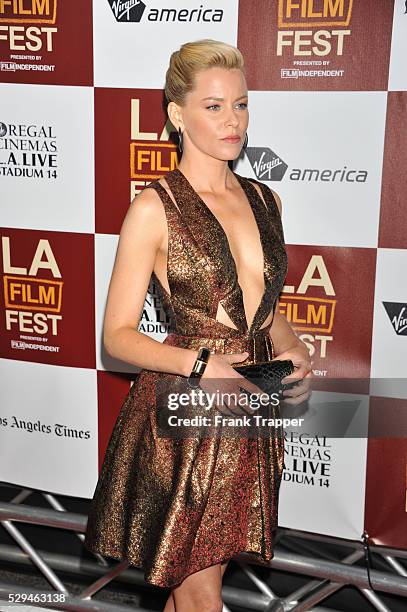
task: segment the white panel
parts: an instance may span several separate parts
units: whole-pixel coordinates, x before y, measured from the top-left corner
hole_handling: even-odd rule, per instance
[[[0,118],[0,174],[2,190],[1,226],[8,227],[94,233],[94,141],[93,118],[93,88],[43,85],[0,84],[1,113]],[[41,176],[29,176],[35,169]]]
[[[407,90],[407,71],[406,67],[407,47],[407,12],[405,0],[395,0],[395,5],[394,9],[392,39],[390,62],[389,83],[388,89],[399,91]]]
[[[270,148],[276,157],[270,156],[271,161],[279,164],[258,177],[279,194],[282,200],[286,242],[293,244],[368,247],[377,247],[385,121],[387,92],[249,92],[250,119],[248,147]],[[248,176],[257,176],[245,154],[236,166],[237,173]],[[355,180],[361,171],[367,171],[367,178],[365,182]],[[277,177],[282,168],[280,161],[288,166],[283,176]],[[348,171],[355,171],[348,180],[344,177]],[[262,153],[261,149],[256,155],[260,161]],[[297,170],[302,179],[295,178]],[[262,161],[267,161],[267,152]]]
[[[368,396],[335,394],[324,394],[314,391],[310,400],[310,412],[314,402],[321,402],[321,398],[331,396],[331,400],[346,402],[357,402],[357,410],[347,412],[344,403],[343,414],[353,414],[352,420],[346,424],[346,418],[342,419],[343,433],[341,438],[341,419],[333,419],[327,424],[332,426],[333,437],[324,436],[312,437],[314,431],[326,433],[326,429],[312,429],[312,418],[306,420],[306,431],[299,427],[298,433],[306,434],[301,442],[285,442],[285,462],[287,469],[284,470],[279,503],[279,526],[333,536],[359,540],[363,531],[367,448]],[[321,426],[321,418],[316,421]]]
[[[182,0],[159,0],[144,3],[146,6],[140,22],[125,22],[116,20],[108,0],[93,3],[94,23],[94,69],[96,86],[144,88],[163,88],[171,53],[177,49],[182,43],[199,39],[210,38],[237,45],[238,0],[230,0],[221,3],[215,0],[190,0],[186,2]],[[155,14],[161,14],[162,9],[171,11],[160,21],[153,21]],[[126,4],[123,0],[110,4],[122,5]],[[217,16],[221,16],[221,21],[213,21]],[[132,1],[128,4],[138,4]]]
[[[138,372],[138,367],[112,358],[104,349],[102,340],[103,332],[103,324],[105,308],[109,285],[114,263],[117,246],[119,238],[117,235],[95,234],[95,272],[96,294],[96,361],[98,370],[104,370],[122,372]],[[157,297],[154,301],[151,293],[147,293],[142,317],[139,328],[144,326],[143,333],[162,343],[168,332],[164,331],[161,321],[165,320],[162,308],[156,309],[154,303],[160,304]]]
[[[399,386],[394,379],[406,379],[407,369],[406,365],[407,361],[407,287],[404,272],[407,268],[407,250],[397,249],[378,249],[377,257],[375,296],[373,326],[372,358],[371,375],[373,385],[371,389],[371,395],[384,395],[390,397],[407,397],[405,389],[406,384]],[[387,302],[387,308],[394,313],[389,315],[383,302]],[[373,379],[388,379],[383,380],[379,383]]]
[[[96,370],[63,367],[1,359],[0,363],[2,372],[1,393],[0,462],[0,480],[53,493],[91,498],[98,473],[98,418]]]

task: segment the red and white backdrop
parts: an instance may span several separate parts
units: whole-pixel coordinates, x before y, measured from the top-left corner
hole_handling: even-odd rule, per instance
[[[374,378],[374,388],[357,395],[360,405],[359,421],[367,431],[376,417],[404,418],[406,396],[400,386],[389,384],[389,379],[405,379],[407,356],[407,217],[405,212],[407,187],[407,12],[405,0],[258,0],[254,3],[244,0],[165,0],[0,0],[0,151],[2,271],[1,328],[0,480],[29,487],[86,498],[91,498],[109,436],[133,376],[131,367],[110,358],[102,349],[101,330],[107,290],[122,220],[132,198],[148,183],[176,166],[177,153],[163,106],[163,84],[170,53],[186,41],[213,37],[239,46],[245,56],[250,100],[249,147],[235,166],[238,173],[264,181],[281,196],[290,268],[279,306],[312,353],[315,378]],[[407,548],[407,440],[391,431],[388,436],[289,438],[286,444],[286,461],[280,507],[280,525],[358,540],[364,530],[378,543]],[[156,339],[164,340],[169,324],[151,284],[139,328]]]

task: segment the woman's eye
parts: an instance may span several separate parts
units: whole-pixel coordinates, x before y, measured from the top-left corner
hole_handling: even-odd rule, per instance
[[[220,107],[220,105],[218,104],[215,104],[205,107],[209,110],[218,110]],[[238,105],[237,103],[237,108],[239,108],[241,110],[245,110],[248,106],[248,104],[246,103],[239,103]]]

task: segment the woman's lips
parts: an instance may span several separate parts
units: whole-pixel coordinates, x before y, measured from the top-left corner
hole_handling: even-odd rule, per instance
[[[229,143],[235,144],[240,141],[240,137],[238,136],[232,136],[224,138],[222,140]]]

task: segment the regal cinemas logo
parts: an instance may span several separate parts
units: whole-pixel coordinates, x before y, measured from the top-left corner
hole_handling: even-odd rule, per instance
[[[22,178],[57,179],[58,155],[57,141],[53,126],[49,125],[22,124],[16,124],[0,122],[0,176],[9,176]]]
[[[277,55],[282,57],[284,48],[290,49],[290,54],[296,57],[313,56],[326,56],[333,53],[338,56],[343,55],[345,40],[351,33],[349,26],[351,21],[353,0],[279,0],[278,7]]]
[[[221,22],[223,18],[223,9],[206,8],[202,3],[194,7],[187,6],[186,8],[159,8],[149,7],[145,14],[146,4],[140,0],[108,0],[111,9],[116,20],[120,22],[140,22],[144,14],[146,15],[146,20],[153,22]]]
[[[3,282],[5,313],[5,322],[7,331],[17,331],[21,334],[35,334],[39,336],[56,336],[58,332],[58,325],[62,318],[62,293],[63,283],[58,265],[49,241],[45,239],[40,239],[33,254],[31,261],[27,267],[13,265],[10,240],[9,236],[2,236],[3,269]],[[42,270],[48,270],[47,274],[41,277]],[[14,341],[13,348],[20,348]]]
[[[161,132],[143,132],[140,128],[140,114],[141,112],[139,99],[131,99],[131,106],[130,160],[131,199],[145,187],[150,182],[157,179],[178,166],[178,155],[176,145],[169,140],[171,132],[174,128],[168,119]]]
[[[279,310],[288,320],[296,331],[300,332],[299,336],[306,344],[312,357],[315,353],[321,358],[326,358],[329,343],[333,341],[333,330],[335,318],[335,310],[337,301],[335,297],[335,291],[325,263],[323,257],[319,255],[313,255],[297,287],[291,286],[285,286],[279,302]],[[322,293],[324,297],[312,297],[313,288],[319,288],[318,294]]]
[[[57,16],[57,0],[0,0],[0,41],[6,41],[10,51],[29,51],[33,52],[42,51],[53,51],[53,35],[59,30],[55,27],[51,27],[47,24],[55,24]]]

